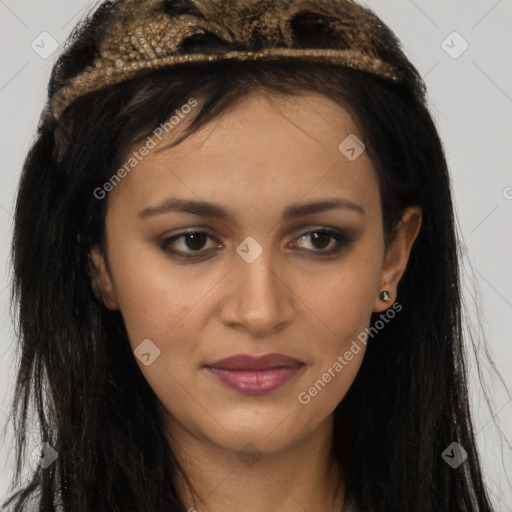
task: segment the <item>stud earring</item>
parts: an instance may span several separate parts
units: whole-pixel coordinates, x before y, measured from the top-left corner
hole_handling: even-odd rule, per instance
[[[386,291],[382,291],[379,295],[379,297],[382,301],[387,302],[390,300],[390,295],[389,291],[385,290]]]

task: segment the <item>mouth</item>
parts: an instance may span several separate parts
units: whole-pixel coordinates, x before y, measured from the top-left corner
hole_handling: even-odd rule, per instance
[[[306,365],[302,361],[280,354],[269,354],[259,357],[241,354],[220,360],[204,367],[223,384],[230,388],[245,394],[255,395],[269,392],[283,385],[302,369]]]

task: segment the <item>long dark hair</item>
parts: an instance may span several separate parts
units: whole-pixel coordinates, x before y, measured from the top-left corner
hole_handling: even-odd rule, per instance
[[[327,96],[348,110],[359,128],[379,179],[385,232],[387,241],[406,206],[416,204],[423,209],[423,223],[398,289],[398,299],[403,308],[395,319],[369,339],[365,359],[352,386],[335,411],[332,457],[343,470],[347,493],[363,511],[480,511],[492,511],[481,475],[469,407],[464,354],[457,239],[447,164],[441,142],[426,104],[425,85],[415,68],[404,58],[400,64],[410,77],[410,85],[400,85],[360,71],[315,62],[223,62],[184,65],[138,77],[77,99],[56,123],[47,105],[23,169],[16,206],[13,245],[14,281],[12,294],[21,353],[12,412],[16,433],[17,468],[12,488],[17,488],[22,470],[30,402],[34,404],[41,440],[49,443],[60,456],[47,468],[36,467],[29,483],[4,503],[16,512],[28,510],[29,500],[36,500],[39,511],[50,512],[59,504],[67,511],[186,511],[175,486],[180,468],[163,427],[161,404],[143,376],[131,351],[120,312],[106,309],[92,289],[88,261],[89,249],[104,242],[106,202],[93,194],[116,172],[128,147],[145,138],[193,96],[204,100],[185,136],[209,122],[249,92],[257,89],[294,96],[310,90]],[[48,103],[58,88],[92,61],[104,27],[117,4],[107,1],[75,31],[68,47],[54,67],[49,88]],[[440,455],[455,440],[469,454],[466,462],[453,470]],[[388,45],[399,47],[399,42],[387,27],[379,28]],[[205,38],[197,48],[203,51],[209,44]],[[312,32],[304,30],[304,45]]]

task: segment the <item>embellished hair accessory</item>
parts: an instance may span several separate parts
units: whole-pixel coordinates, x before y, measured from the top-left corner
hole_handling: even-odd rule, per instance
[[[75,100],[84,95],[152,71],[183,63],[192,63],[234,59],[245,60],[283,61],[295,59],[330,63],[367,72],[395,82],[406,82],[410,80],[398,39],[369,9],[360,6],[351,0],[121,0],[115,2],[92,63],[66,82],[56,92],[51,101],[52,115],[58,120],[66,108]]]

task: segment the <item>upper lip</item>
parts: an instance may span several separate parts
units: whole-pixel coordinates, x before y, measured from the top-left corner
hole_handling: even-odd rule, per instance
[[[282,367],[294,367],[305,364],[302,362],[286,355],[275,353],[270,353],[259,357],[245,354],[240,354],[228,357],[217,361],[211,364],[206,365],[207,367],[211,367],[219,369],[234,370],[263,370]]]

